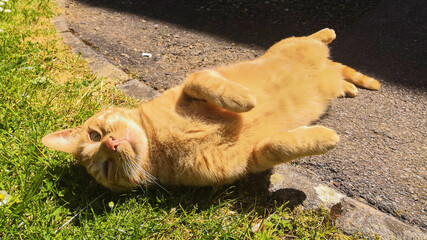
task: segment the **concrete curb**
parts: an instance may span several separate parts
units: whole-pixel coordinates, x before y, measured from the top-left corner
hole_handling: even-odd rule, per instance
[[[386,214],[367,205],[346,196],[338,191],[320,183],[315,176],[301,169],[299,169],[288,164],[282,164],[274,169],[270,179],[271,184],[269,189],[271,193],[284,201],[288,201],[292,205],[301,205],[303,208],[310,209],[321,207],[330,209],[333,214],[338,216],[336,222],[339,228],[346,233],[351,234],[361,233],[370,239],[374,239],[377,237],[384,239],[416,239],[427,240],[426,234],[418,228],[402,222],[390,215]],[[79,54],[87,60],[89,68],[98,76],[117,80],[121,84],[116,86],[129,96],[136,98],[149,100],[161,95],[157,91],[143,84],[139,81],[131,78],[123,71],[111,63],[101,54],[81,41],[70,28],[64,16],[60,15],[53,19],[53,23],[63,39],[65,43],[71,47],[74,54],[79,55]],[[65,8],[67,0],[57,0],[58,7]]]
[[[377,236],[383,239],[394,239],[398,240],[403,239],[414,239],[427,240],[426,234],[418,228],[402,222],[390,215],[384,213],[372,207],[346,196],[346,195],[321,183],[314,175],[302,169],[300,169],[289,164],[283,164],[278,166],[274,169],[270,178],[270,193],[284,201],[289,201],[290,205],[300,206],[304,209],[311,209],[321,207],[326,208],[331,210],[331,214],[335,215],[337,227],[348,234],[362,233],[366,237],[370,239],[376,239]]]
[[[82,56],[88,63],[88,65],[92,72],[99,77],[103,77],[115,80],[118,82],[117,87],[122,90],[126,94],[135,98],[150,100],[160,95],[157,91],[141,83],[140,81],[133,79],[127,74],[119,68],[115,66],[102,55],[91,47],[87,45],[76,36],[74,31],[69,27],[68,23],[63,15],[59,15],[52,20],[53,23],[66,44],[71,47],[74,54]],[[57,0],[58,6],[63,9],[66,8],[67,0]]]

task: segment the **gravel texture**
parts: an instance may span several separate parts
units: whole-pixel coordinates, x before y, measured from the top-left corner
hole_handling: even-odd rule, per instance
[[[333,58],[380,80],[383,85],[379,93],[360,89],[359,96],[353,99],[339,99],[333,102],[330,109],[318,123],[335,129],[342,139],[338,147],[325,156],[302,159],[293,163],[297,167],[313,172],[325,182],[352,197],[365,202],[408,223],[427,229],[427,130],[427,107],[425,57],[427,24],[425,19],[427,6],[423,1],[414,0],[402,1],[330,1],[326,4],[321,1],[270,1],[214,0],[204,1],[188,0],[150,1],[74,0],[67,5],[65,16],[71,27],[70,31],[91,46],[107,56],[115,65],[119,66],[149,86],[161,92],[181,82],[187,74],[200,69],[257,57],[277,40],[292,35],[307,35],[326,27],[335,29],[338,37],[331,46]]]

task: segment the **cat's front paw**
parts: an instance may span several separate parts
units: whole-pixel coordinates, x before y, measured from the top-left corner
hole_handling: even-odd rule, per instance
[[[312,151],[312,154],[323,154],[336,147],[339,141],[339,137],[334,130],[321,126],[311,126],[309,127],[305,126],[299,127],[288,132],[292,133],[297,134],[304,137],[299,139],[306,139],[305,141],[307,145],[307,149],[311,149],[309,150]]]
[[[307,128],[311,129],[310,130],[310,135],[312,135],[320,152],[324,153],[336,147],[340,139],[336,132],[334,130],[321,126],[312,126]]]
[[[225,78],[219,73],[213,70],[205,70],[203,71],[194,73],[189,76],[185,81],[183,89],[185,93],[194,98],[203,99],[212,104],[218,107],[223,108],[236,113],[247,112],[254,108],[256,104],[256,98],[246,86],[229,80]]]
[[[254,108],[256,104],[256,97],[252,94],[248,88],[241,86],[233,88],[228,88],[222,93],[220,98],[219,100],[222,107],[233,112],[237,112],[238,113],[243,112],[247,112]]]

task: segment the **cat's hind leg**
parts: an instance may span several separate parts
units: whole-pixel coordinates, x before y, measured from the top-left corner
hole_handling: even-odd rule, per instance
[[[237,113],[250,111],[256,104],[256,97],[252,94],[248,88],[238,83],[229,80],[225,78],[219,73],[213,70],[205,70],[191,74],[184,82],[183,90],[188,96],[199,99],[202,99],[218,107]]]
[[[317,39],[318,40],[324,43],[324,44],[328,44],[332,42],[336,37],[335,31],[331,29],[327,28],[325,28],[309,36],[311,38]]]
[[[332,130],[322,126],[313,126],[309,127],[300,127],[290,131],[276,134],[276,135],[266,138],[257,143],[254,148],[251,160],[249,163],[249,170],[252,172],[262,171],[270,168],[278,164],[288,162],[292,160],[306,156],[323,154],[334,148],[339,141],[339,136]]]

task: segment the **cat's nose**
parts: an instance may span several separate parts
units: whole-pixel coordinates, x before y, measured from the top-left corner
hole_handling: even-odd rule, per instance
[[[113,137],[109,137],[106,141],[106,144],[109,149],[113,151],[116,151],[118,145],[120,144],[121,140],[114,139]]]

